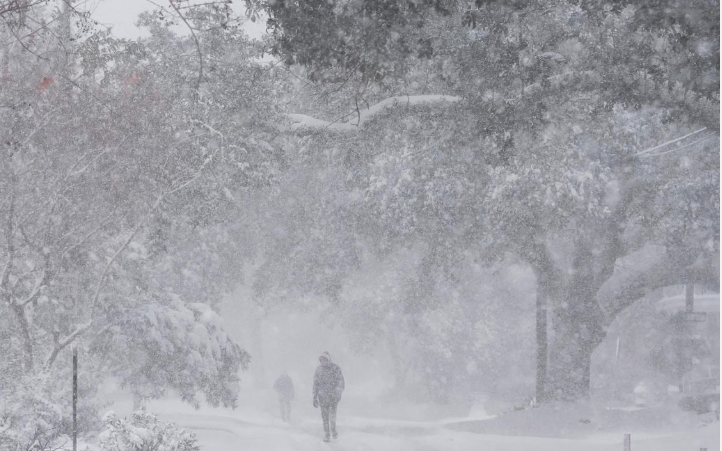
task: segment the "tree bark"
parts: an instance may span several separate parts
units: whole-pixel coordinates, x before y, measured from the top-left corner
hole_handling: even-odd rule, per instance
[[[258,306],[252,304],[253,311],[249,325],[250,333],[250,342],[252,346],[253,363],[251,367],[256,388],[267,388],[269,384],[265,366],[262,331],[262,326],[264,314]]]
[[[134,390],[132,394],[133,404],[133,411],[143,410],[145,407],[146,403],[146,399],[139,393],[135,391]]]
[[[406,386],[406,368],[400,354],[399,349],[398,340],[396,334],[395,328],[387,328],[386,333],[387,348],[388,348],[392,361],[394,377],[394,388],[397,393],[404,390]]]
[[[531,240],[534,244],[528,248],[529,252],[526,257],[536,277],[536,342],[537,346],[536,367],[536,403],[540,404],[548,401],[548,367],[549,363],[548,344],[548,305],[549,299],[559,295],[559,286],[562,278],[556,269],[546,246],[545,241],[537,237]]]
[[[564,295],[562,303],[556,307],[554,314],[554,340],[549,360],[548,383],[548,395],[552,400],[573,401],[588,398],[590,391],[591,357],[594,350],[602,341],[606,335],[605,324],[605,316],[598,304],[596,296],[598,289],[594,268],[595,259],[590,247],[579,241],[574,252],[573,275],[567,286],[561,291]]]
[[[605,335],[600,326],[592,324],[588,321],[581,321],[569,315],[559,315],[554,325],[555,335],[549,360],[547,395],[549,400],[572,401],[588,398],[590,391],[591,356],[596,346],[600,344]]]
[[[23,343],[24,359],[24,370],[26,374],[32,373],[34,366],[34,349],[32,336],[30,331],[30,327],[25,312],[25,306],[12,303],[11,307],[18,321],[21,332],[21,338]]]
[[[713,284],[719,281],[719,254],[699,255],[692,265],[682,265],[678,259],[661,250],[645,260],[641,258],[626,260],[627,269],[616,272],[606,280],[595,275],[594,266],[596,260],[588,248],[580,245],[576,252],[572,280],[560,286],[557,293],[564,294],[562,302],[554,307],[553,318],[554,340],[550,347],[546,389],[547,400],[573,401],[588,397],[590,392],[591,354],[606,336],[606,326],[627,307],[645,295],[645,291],[685,281]]]

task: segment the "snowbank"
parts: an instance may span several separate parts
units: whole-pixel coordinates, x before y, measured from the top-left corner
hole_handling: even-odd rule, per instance
[[[515,411],[494,418],[483,420],[461,421],[447,425],[449,429],[483,434],[528,436],[558,438],[582,438],[591,436],[601,432],[622,434],[632,432],[683,431],[693,429],[700,425],[702,417],[693,413],[669,407],[634,409],[619,409],[597,408],[586,405],[560,405]]]

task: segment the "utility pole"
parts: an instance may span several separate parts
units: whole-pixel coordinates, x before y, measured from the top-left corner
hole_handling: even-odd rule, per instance
[[[73,412],[72,447],[73,451],[77,451],[77,404],[78,386],[77,382],[78,370],[78,360],[77,349],[73,344],[72,351],[73,381],[72,408]]]
[[[545,290],[538,286],[536,296],[536,333],[537,351],[536,386],[536,405],[543,403],[546,399],[546,395],[547,363],[547,316],[546,295]]]

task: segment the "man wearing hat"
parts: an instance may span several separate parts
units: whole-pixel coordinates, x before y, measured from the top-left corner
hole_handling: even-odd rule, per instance
[[[313,388],[313,406],[317,408],[320,406],[324,430],[324,441],[329,442],[332,435],[334,439],[338,438],[336,427],[336,414],[337,406],[342,397],[342,393],[345,387],[344,379],[340,368],[337,364],[333,363],[328,352],[324,352],[319,358],[320,363],[315,372]]]

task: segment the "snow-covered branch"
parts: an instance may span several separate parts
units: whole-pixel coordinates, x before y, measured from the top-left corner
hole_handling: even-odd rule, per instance
[[[9,257],[3,269],[2,273],[0,273],[0,291],[6,290],[5,289],[5,281],[9,274],[10,264],[11,266],[12,261]]]
[[[601,78],[596,71],[569,71],[563,73],[547,77],[543,82],[537,82],[524,86],[522,91],[520,94],[509,97],[499,92],[490,92],[484,97],[499,98],[504,98],[504,102],[517,101],[524,97],[538,92],[546,88],[547,82],[550,87],[558,89],[566,82],[573,80],[578,80],[583,77],[586,79],[598,82]],[[554,52],[546,52],[550,53]]]
[[[10,272],[14,261],[15,255],[13,236],[13,218],[15,214],[15,200],[14,187],[11,187],[9,198],[9,210],[7,215],[5,236],[7,243],[7,261],[2,273],[0,276],[0,291],[5,291],[7,283],[9,279]],[[10,304],[12,297],[8,294],[6,298],[7,303]],[[10,179],[14,181],[14,176]]]
[[[206,161],[195,175],[175,188],[160,195],[151,207],[146,213],[136,224],[134,228],[128,237],[117,250],[106,264],[99,278],[91,303],[91,318],[93,317],[93,313],[109,270],[112,265],[117,258],[129,245],[140,229],[165,198],[183,189],[188,186],[200,177],[203,168],[207,162]]]
[[[57,338],[49,356],[46,360],[46,368],[50,368],[55,360],[59,352],[70,344],[81,335],[92,327],[95,315],[95,308],[100,297],[101,290],[105,283],[109,271],[114,262],[124,251],[129,245],[150,216],[159,206],[165,198],[187,187],[200,177],[203,169],[208,161],[206,161],[196,173],[195,175],[175,188],[168,191],[159,196],[143,217],[138,221],[128,237],[115,252],[107,263],[98,279],[91,303],[91,310],[90,319],[84,323],[76,327],[75,330],[64,338]]]
[[[225,139],[225,135],[213,127],[201,121],[195,120],[194,122],[203,127],[207,129],[211,136],[216,135],[220,137],[221,139]]]
[[[54,345],[47,359],[46,358],[45,368],[48,369],[52,366],[58,355],[63,349],[73,342],[76,338],[89,329],[92,325],[92,319],[77,327],[73,332],[64,338],[59,338],[59,333],[53,333]]]
[[[61,262],[67,254],[70,251],[82,245],[95,234],[100,231],[104,227],[114,218],[113,214],[110,214],[96,227],[89,232],[77,242],[66,247],[60,255],[58,260]]]
[[[49,278],[49,272],[46,263],[46,267],[43,270],[42,276],[37,280],[33,288],[26,298],[16,303],[20,306],[24,306],[35,300],[39,295],[42,289],[46,285]]]
[[[459,101],[460,97],[445,95],[416,95],[412,96],[397,96],[388,98],[359,112],[359,118],[357,123],[347,123],[331,122],[319,119],[303,114],[287,114],[292,123],[291,130],[310,129],[326,129],[336,131],[348,132],[358,130],[364,127],[365,124],[386,109],[392,107],[406,105],[415,105],[446,102],[451,103]]]
[[[707,255],[701,255],[690,265],[682,265],[665,247],[649,245],[618,261],[614,274],[601,288],[597,295],[597,300],[604,311],[611,315],[608,319],[613,319],[616,314],[642,297],[648,292],[658,288],[683,283],[699,283],[713,287],[719,283],[719,253],[712,252]]]

